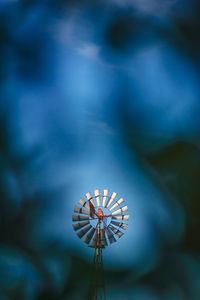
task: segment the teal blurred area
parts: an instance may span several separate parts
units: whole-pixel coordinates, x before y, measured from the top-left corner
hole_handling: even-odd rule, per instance
[[[69,1],[63,0],[0,0],[0,90],[1,94],[0,109],[0,300],[66,300],[87,299],[93,251],[78,239],[72,227],[71,214],[80,197],[90,191],[108,189],[124,198],[129,208],[130,222],[126,233],[120,240],[103,251],[107,299],[166,300],[200,300],[200,243],[199,239],[200,225],[200,117],[200,38],[198,33],[200,29],[200,6],[197,0],[170,0],[166,1],[152,0]]]

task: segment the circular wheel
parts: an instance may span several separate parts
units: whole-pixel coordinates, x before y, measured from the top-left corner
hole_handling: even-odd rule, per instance
[[[73,227],[77,234],[80,239],[83,238],[83,241],[91,247],[98,248],[103,248],[108,245],[108,240],[110,244],[111,244],[117,241],[124,233],[128,226],[129,215],[124,213],[128,210],[128,206],[121,206],[125,203],[122,197],[117,200],[116,201],[117,193],[113,192],[111,196],[109,196],[109,192],[106,188],[100,196],[100,190],[94,190],[94,198],[89,191],[86,195],[86,201],[82,197],[74,208],[75,215],[72,215]]]

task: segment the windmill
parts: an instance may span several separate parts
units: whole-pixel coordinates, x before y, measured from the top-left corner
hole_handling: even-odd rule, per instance
[[[80,198],[79,202],[74,208],[75,214],[72,215],[73,227],[78,237],[84,241],[89,247],[94,248],[93,269],[93,273],[91,277],[89,300],[93,300],[106,299],[103,272],[103,262],[102,249],[115,242],[123,235],[128,226],[129,215],[125,212],[129,209],[124,203],[123,197],[117,200],[117,193],[113,192],[109,197],[109,190],[105,189],[102,195],[100,195],[100,190],[98,189],[94,191],[94,198],[89,191],[86,195],[86,199]]]

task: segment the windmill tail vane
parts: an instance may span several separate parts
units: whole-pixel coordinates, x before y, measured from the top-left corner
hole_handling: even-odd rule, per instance
[[[95,215],[95,208],[91,202],[89,202],[90,212],[90,217],[94,219]]]
[[[72,215],[73,227],[78,237],[90,247],[95,249],[93,261],[93,273],[91,277],[89,297],[88,299],[94,300],[101,299],[105,300],[106,298],[104,281],[103,270],[103,262],[102,249],[118,240],[124,233],[128,226],[128,222],[130,215],[126,214],[128,207],[124,203],[124,199],[120,198],[116,201],[117,193],[113,192],[109,197],[109,190],[105,189],[100,196],[100,190],[94,190],[94,198],[89,191],[86,195],[86,199],[80,198],[77,205],[74,208],[74,214]]]

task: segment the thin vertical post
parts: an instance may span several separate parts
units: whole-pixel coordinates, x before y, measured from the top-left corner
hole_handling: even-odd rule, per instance
[[[100,220],[98,220],[98,226],[97,231],[98,229],[97,236],[97,241],[94,253],[93,263],[92,270],[90,285],[90,288],[88,300],[106,300],[105,286],[104,281],[103,261],[102,250],[102,246],[100,243]]]

